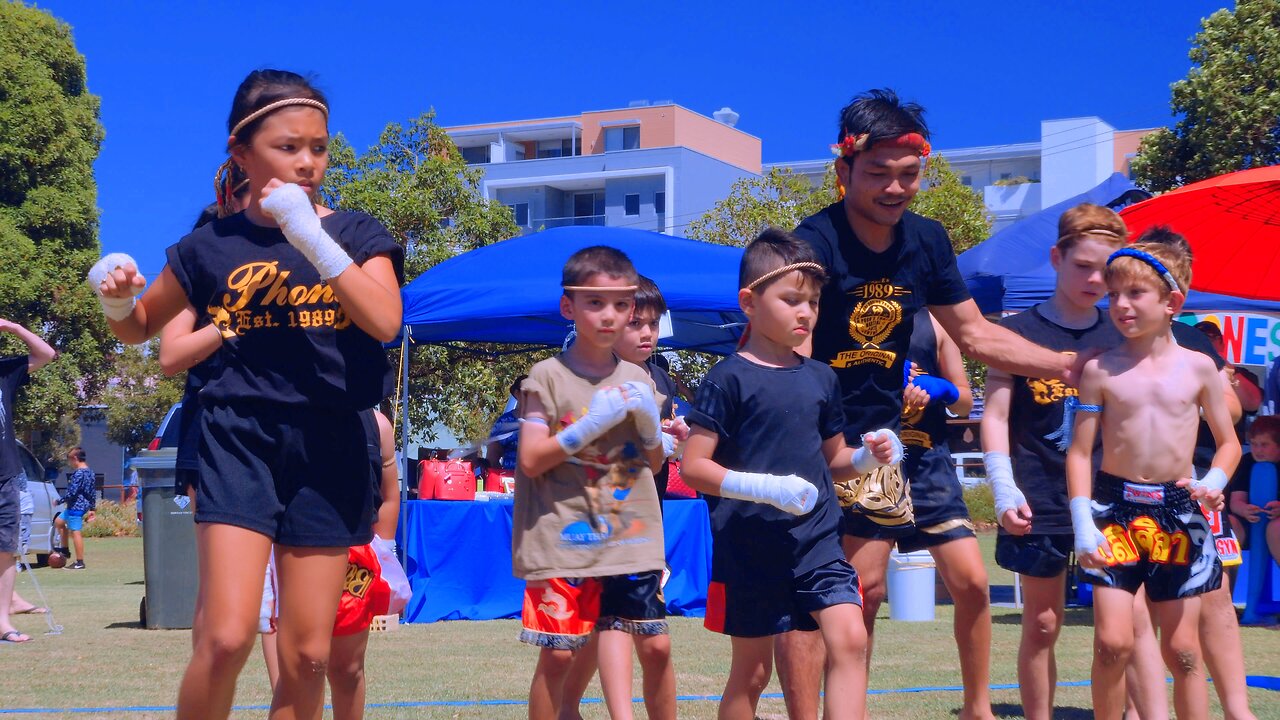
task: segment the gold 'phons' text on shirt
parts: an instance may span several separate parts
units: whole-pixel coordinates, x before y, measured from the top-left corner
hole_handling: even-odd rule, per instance
[[[310,286],[289,284],[290,270],[280,270],[278,261],[254,261],[237,267],[228,274],[221,304],[213,304],[208,309],[216,324],[240,336],[253,329],[333,327],[339,331],[349,326],[352,322],[339,303],[331,286],[322,281]]]

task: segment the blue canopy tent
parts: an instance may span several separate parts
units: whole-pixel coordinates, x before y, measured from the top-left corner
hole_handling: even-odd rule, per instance
[[[563,265],[575,251],[595,245],[606,245],[620,249],[628,255],[640,273],[656,281],[670,310],[674,334],[659,341],[665,348],[702,350],[722,354],[732,353],[744,319],[737,304],[737,276],[742,250],[640,230],[592,226],[568,226],[522,236],[462,254],[433,267],[403,288],[405,340],[413,344],[476,342],[560,346],[571,326],[559,313],[560,282]]]
[[[1063,212],[1079,203],[1089,202],[1117,209],[1148,196],[1120,173],[1116,173],[1095,188],[1038,212],[1008,227],[959,256],[958,261],[961,273],[984,314],[1022,311],[1051,297],[1055,286],[1056,274],[1049,261],[1049,251],[1056,241],[1058,219]],[[1280,303],[1192,291],[1184,307],[1187,311],[1263,312],[1280,312]]]
[[[658,283],[670,311],[673,334],[658,341],[663,347],[729,354],[733,351],[745,320],[737,303],[737,278],[742,249],[705,243],[642,230],[593,226],[570,226],[517,237],[459,255],[432,268],[401,289],[404,308],[401,342],[401,448],[408,448],[408,353],[412,344],[498,343],[539,347],[560,347],[571,326],[558,312],[562,266],[575,251],[595,245],[607,245],[625,251],[639,272]],[[404,469],[406,479],[410,476],[407,456]]]

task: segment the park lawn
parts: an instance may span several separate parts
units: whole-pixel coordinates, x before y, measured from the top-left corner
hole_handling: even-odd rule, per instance
[[[134,538],[87,539],[88,568],[82,572],[41,568],[35,571],[64,630],[60,636],[44,635],[45,618],[29,614],[15,617],[16,626],[34,636],[31,644],[0,646],[0,714],[23,708],[55,709],[51,712],[20,713],[14,717],[171,718],[178,681],[190,651],[189,630],[141,630],[137,611],[143,594],[142,540]],[[493,705],[423,706],[420,702],[524,700],[537,651],[516,641],[517,620],[400,625],[393,632],[371,635],[368,657],[368,718],[524,718],[523,704]],[[872,690],[959,685],[959,673],[951,630],[952,608],[941,604],[935,623],[889,622],[885,607],[878,624]],[[703,630],[700,618],[671,619],[680,696],[716,696],[722,689],[729,658],[728,638]],[[960,692],[942,691],[872,695],[872,716],[918,720],[954,718],[960,705]],[[1061,682],[1088,680],[1091,652],[1091,611],[1071,609],[1057,649]],[[1019,612],[1009,608],[994,608],[992,684],[1015,684],[1015,662],[1019,633]],[[270,695],[259,651],[254,653],[240,679],[235,718],[264,717]],[[1280,675],[1280,632],[1250,627],[1243,630],[1249,674]],[[1088,687],[1067,687],[1058,689],[1059,718],[1090,718]],[[1261,720],[1280,720],[1280,693],[1250,689],[1254,711]],[[679,704],[680,718],[715,718],[716,701],[692,698]],[[997,713],[1005,717],[1021,717],[1016,689],[994,691]],[[980,537],[995,586],[1012,584],[1011,576],[990,563],[994,535]],[[760,718],[786,718],[781,699],[762,700]],[[37,599],[30,579],[19,574],[18,589],[27,599]],[[584,718],[607,718],[602,704],[584,704]],[[101,708],[97,711],[73,714],[58,709]],[[593,683],[587,697],[600,698],[598,683]],[[776,679],[765,692],[779,693]],[[1213,714],[1221,717],[1215,698]]]

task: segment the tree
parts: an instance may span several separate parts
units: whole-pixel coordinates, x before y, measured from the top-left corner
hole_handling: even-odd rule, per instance
[[[154,339],[143,346],[126,346],[117,357],[115,364],[115,378],[103,393],[106,402],[107,438],[133,454],[145,447],[155,435],[159,423],[171,406],[182,399],[186,374],[166,378],[161,371],[157,357],[160,340]]]
[[[788,169],[775,167],[760,177],[748,177],[734,181],[727,196],[689,225],[687,234],[691,238],[724,245],[744,246],[765,228],[771,226],[789,229],[796,227],[802,219],[817,212],[834,200],[834,172],[828,167],[821,186],[815,187],[809,179]]]
[[[46,338],[61,356],[38,373],[21,396],[15,413],[19,432],[39,431],[38,456],[56,455],[55,447],[76,442],[74,425],[68,422],[85,399],[95,397],[108,373],[116,347],[82,274],[98,257],[96,190],[92,166],[103,138],[98,98],[87,91],[84,59],[75,48],[69,26],[41,10],[18,3],[0,2],[0,266],[11,269],[0,274],[0,315],[19,322]],[[7,337],[0,353],[26,352],[24,347]]]
[[[992,225],[990,215],[981,196],[963,183],[943,157],[933,156],[927,161],[922,180],[925,188],[915,196],[910,206],[911,211],[938,221],[946,228],[957,255],[990,237]]]
[[[1194,64],[1186,78],[1172,85],[1171,112],[1178,119],[1172,129],[1162,128],[1144,137],[1131,167],[1137,183],[1156,193],[1236,170],[1280,164],[1280,0],[1238,0],[1235,11],[1219,10],[1201,22],[1201,31],[1193,38],[1189,58]]]
[[[330,146],[330,166],[320,193],[330,207],[364,211],[376,217],[406,249],[406,280],[455,255],[520,234],[508,207],[485,199],[479,190],[484,171],[467,165],[452,140],[434,121],[434,111],[429,111],[405,124],[389,123],[374,146],[359,155],[340,134]],[[533,362],[529,355],[510,355],[516,348],[489,346],[459,348],[432,346],[413,348],[410,369],[410,418],[415,428],[428,429],[439,421],[462,440],[482,440],[504,405],[510,383]],[[399,352],[392,352],[393,365],[399,367]]]

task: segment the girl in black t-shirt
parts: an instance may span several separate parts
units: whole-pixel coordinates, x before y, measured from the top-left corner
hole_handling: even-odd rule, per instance
[[[327,167],[328,107],[324,96],[294,72],[264,70],[251,73],[237,91],[228,122],[230,160],[249,180],[247,209],[198,229],[167,250],[168,264],[145,295],[135,301],[146,283],[129,256],[107,255],[88,274],[114,334],[124,342],[141,343],[186,309],[208,320],[218,331],[217,365],[201,390],[196,515],[200,581],[193,637],[194,650],[179,691],[178,716],[227,717],[232,703],[236,678],[253,644],[264,568],[274,542],[279,570],[279,678],[272,706],[301,717],[318,716],[323,706],[325,662],[347,564],[347,546],[370,542],[379,454],[376,426],[368,410],[389,393],[392,379],[381,344],[393,338],[401,326],[402,249],[376,220],[360,213],[334,212],[313,203]]]

